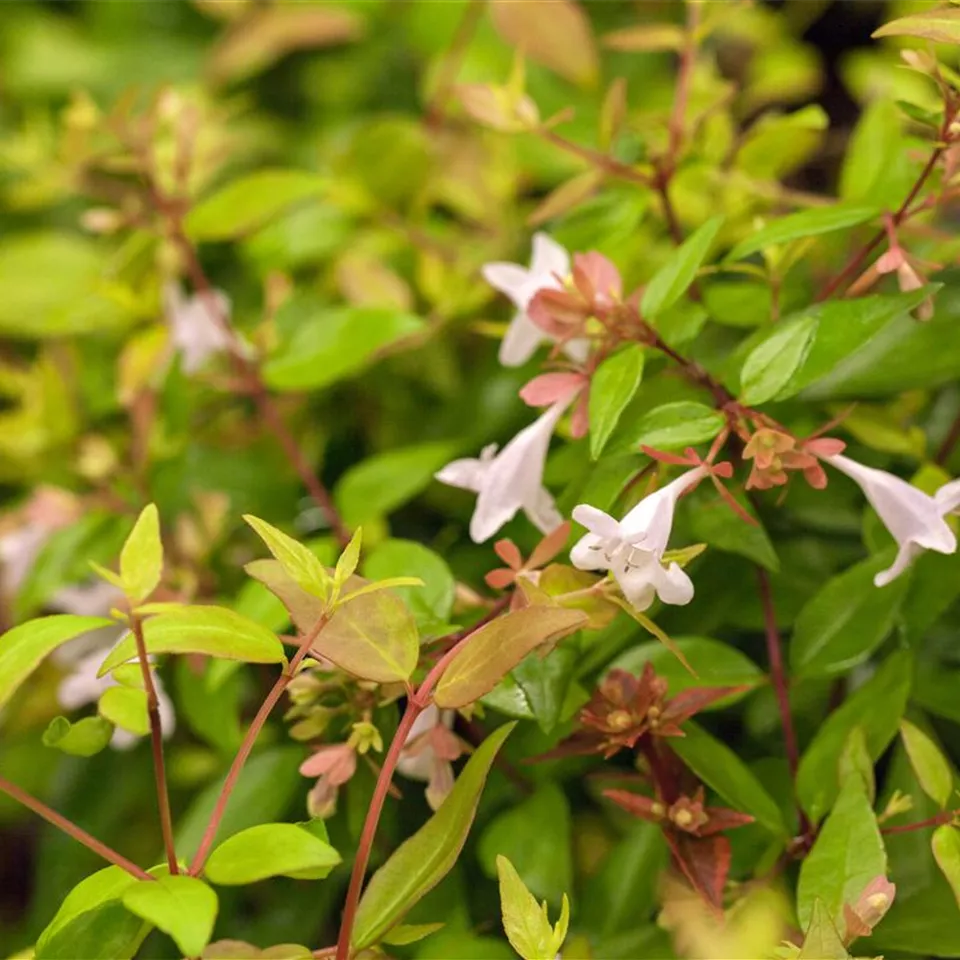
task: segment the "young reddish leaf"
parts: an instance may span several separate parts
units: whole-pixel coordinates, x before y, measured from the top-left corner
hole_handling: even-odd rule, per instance
[[[533,407],[550,406],[567,398],[582,388],[587,382],[584,375],[576,372],[552,372],[537,376],[526,384],[519,392],[520,398],[528,405]]]
[[[511,540],[507,539],[500,539],[494,545],[494,551],[501,560],[513,571],[520,570],[523,566],[523,558],[521,552]]]
[[[603,796],[615,803],[634,816],[653,823],[660,823],[663,819],[666,811],[663,803],[650,797],[622,790],[604,790]]]
[[[718,911],[722,910],[722,897],[731,862],[731,849],[729,840],[720,834],[704,838],[667,829],[664,834],[671,849],[676,864],[687,879],[708,904]]]
[[[570,521],[566,521],[542,539],[532,552],[527,563],[528,568],[534,570],[539,569],[547,564],[563,550],[570,534],[571,526]]]

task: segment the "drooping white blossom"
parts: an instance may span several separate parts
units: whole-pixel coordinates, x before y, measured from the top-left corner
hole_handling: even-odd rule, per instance
[[[685,605],[692,600],[694,593],[693,582],[676,562],[664,566],[663,561],[671,533],[676,505],[681,496],[707,475],[707,467],[697,466],[643,499],[619,521],[590,505],[582,504],[573,509],[573,518],[589,530],[571,550],[571,563],[580,570],[611,570],[628,602],[639,611],[647,610],[656,596],[666,604]]]
[[[453,787],[454,779],[452,763],[463,751],[461,743],[452,732],[456,711],[452,710],[440,710],[434,705],[430,705],[415,720],[404,742],[404,748],[397,763],[397,771],[405,777],[427,783],[426,796],[432,809],[437,809]]]
[[[490,538],[521,509],[542,533],[550,533],[563,522],[551,494],[543,486],[543,473],[551,436],[569,401],[565,400],[550,407],[544,414],[509,441],[498,454],[496,444],[485,447],[479,458],[466,458],[453,461],[438,472],[436,477],[440,482],[478,493],[477,500],[470,526],[470,537],[479,544]]]
[[[542,342],[553,342],[549,334],[536,325],[527,313],[530,302],[539,291],[545,289],[561,289],[560,279],[570,274],[570,256],[564,248],[543,232],[534,235],[532,258],[529,268],[506,262],[489,263],[483,267],[482,274],[489,284],[509,298],[518,309],[501,344],[498,358],[504,366],[520,366],[530,358]],[[563,349],[572,360],[583,361],[589,352],[589,342],[583,338],[567,341]]]
[[[925,549],[951,555],[957,548],[957,538],[943,517],[960,505],[960,489],[955,481],[942,487],[935,496],[928,495],[899,477],[882,470],[865,466],[843,455],[838,454],[824,458],[828,463],[848,476],[861,487],[867,499],[898,544],[898,553],[891,567],[875,575],[874,582],[877,587],[885,586],[906,570],[917,556]]]
[[[170,283],[164,287],[164,308],[174,347],[180,352],[183,371],[187,374],[192,374],[201,368],[209,358],[231,348],[231,335],[217,319],[214,310],[225,316],[229,315],[230,301],[222,291],[213,291],[215,305],[210,303],[210,296],[200,295],[185,296],[177,283]]]

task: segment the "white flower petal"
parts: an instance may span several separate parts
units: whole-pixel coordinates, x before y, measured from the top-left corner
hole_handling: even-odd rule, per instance
[[[960,479],[955,479],[938,489],[935,494],[934,498],[942,514],[950,514],[960,512]]]
[[[542,342],[549,339],[545,333],[529,318],[525,312],[520,311],[515,316],[507,330],[500,346],[498,357],[499,361],[503,366],[514,367],[524,364],[531,357]]]
[[[202,367],[210,357],[231,348],[231,336],[225,331],[214,313],[228,315],[230,310],[230,301],[222,291],[213,291],[214,304],[208,303],[208,297],[198,294],[185,299],[177,284],[168,284],[164,292],[164,299],[167,321],[170,327],[172,343],[182,356],[182,367],[185,373],[190,374]]]
[[[594,570],[607,570],[611,566],[605,546],[606,541],[596,534],[588,533],[579,540],[571,550],[570,555],[571,564],[578,569],[587,571]]]
[[[481,273],[488,284],[511,299],[519,308],[524,309],[527,304],[524,291],[529,284],[530,276],[530,271],[519,265],[506,262],[494,262],[482,266]]]
[[[909,568],[913,562],[922,552],[922,548],[913,542],[907,542],[900,546],[893,564],[887,569],[876,574],[874,578],[874,586],[881,587],[886,586]]]
[[[564,277],[570,273],[570,257],[566,249],[544,232],[539,232],[534,235],[532,244],[531,273],[547,277],[557,275]]]
[[[487,465],[483,460],[474,458],[465,458],[456,460],[448,464],[435,474],[435,479],[445,484],[477,493],[481,488]]]
[[[583,338],[576,338],[566,342],[563,347],[563,352],[572,360],[577,363],[584,363],[590,354],[591,343],[589,339]]]
[[[702,465],[688,471],[642,500],[621,521],[624,541],[631,544],[642,543],[644,548],[660,557],[666,549],[673,523],[675,508],[680,496],[707,474],[707,468]]]
[[[540,487],[533,501],[524,504],[524,511],[527,517],[543,534],[549,534],[558,528],[565,520],[557,508],[553,497],[546,488]]]
[[[591,533],[603,538],[614,540],[620,539],[621,529],[620,523],[608,514],[589,504],[579,504],[572,510],[572,518]]]
[[[663,603],[673,605],[687,605],[692,601],[694,594],[694,586],[688,574],[675,562],[666,567],[658,562],[654,585],[658,596]]]

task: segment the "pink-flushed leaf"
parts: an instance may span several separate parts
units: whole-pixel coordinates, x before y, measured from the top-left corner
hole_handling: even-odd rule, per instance
[[[662,821],[666,812],[664,804],[649,797],[623,790],[612,789],[603,791],[603,796],[615,803],[632,815],[649,822],[658,823]]]
[[[721,834],[708,837],[700,837],[668,829],[664,834],[673,854],[674,861],[689,882],[711,907],[718,911],[722,910],[722,897],[731,862],[731,849],[729,840]]]
[[[563,549],[570,534],[571,526],[570,521],[566,521],[542,539],[532,552],[527,563],[528,569],[539,569],[556,557]]]
[[[523,558],[519,549],[508,537],[497,541],[494,545],[494,550],[498,557],[513,571],[519,570],[523,565]]]
[[[458,708],[474,702],[494,688],[499,681],[534,649],[544,643],[556,641],[584,626],[589,618],[581,611],[545,606],[531,606],[508,613],[485,625],[465,641],[446,669],[436,688],[435,701],[439,707]]]
[[[515,581],[515,573],[512,569],[498,568],[487,573],[484,578],[486,583],[493,589],[504,589]]]
[[[580,373],[570,372],[554,372],[540,375],[527,383],[519,392],[520,398],[528,405],[534,407],[550,406],[556,403],[567,399],[585,386],[587,382],[586,377]]]
[[[571,0],[557,0],[529,2],[515,2],[511,0],[495,0],[490,6],[492,20],[502,38],[530,59],[554,71],[572,82],[586,86],[595,84],[600,73],[595,40],[589,20],[581,6]]]
[[[929,40],[939,43],[960,44],[960,8],[953,6],[943,6],[934,9],[921,11],[895,20],[882,26],[871,35],[875,38],[893,36],[906,36]]]
[[[246,564],[244,568],[248,575],[260,582],[279,598],[290,615],[291,621],[302,634],[313,628],[326,609],[326,605],[323,600],[301,588],[277,560],[269,559],[261,559]]]

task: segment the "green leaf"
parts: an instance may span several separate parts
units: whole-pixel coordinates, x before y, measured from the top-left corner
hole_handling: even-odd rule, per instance
[[[77,960],[81,957],[85,960],[129,960],[134,957],[151,929],[151,925],[127,911],[119,900],[114,899],[79,914],[67,922],[53,934],[38,943],[34,956],[35,960]]]
[[[815,897],[810,914],[810,921],[806,930],[803,944],[796,956],[798,960],[847,960],[849,955],[828,911],[820,898]]]
[[[63,644],[83,634],[99,628],[112,625],[113,621],[105,618],[68,615],[54,615],[29,621],[12,629],[0,637],[0,709],[4,706],[17,689],[30,675],[46,656]]]
[[[775,834],[785,837],[788,833],[779,807],[753,773],[732,749],[690,720],[683,724],[685,736],[671,739],[670,747],[694,773],[733,807],[754,817],[756,821]]]
[[[386,590],[346,599],[336,610],[313,644],[313,649],[355,677],[381,683],[407,681],[416,667],[419,655],[419,640],[415,622],[401,599]]]
[[[782,217],[754,233],[736,245],[727,256],[728,261],[739,260],[766,249],[795,240],[821,235],[855,226],[875,218],[882,211],[876,206],[838,204],[832,207],[810,209]]]
[[[323,564],[309,548],[261,519],[245,514],[244,519],[255,531],[284,570],[302,590],[325,600],[330,594],[331,578]]]
[[[392,450],[369,457],[347,470],[335,488],[335,500],[345,522],[351,527],[385,516],[411,499],[428,486],[437,470],[449,461],[456,451],[455,444],[448,442],[432,442]]]
[[[720,550],[746,557],[773,572],[779,571],[779,560],[768,534],[756,516],[752,508],[740,494],[733,494],[743,511],[755,519],[755,523],[749,524],[713,491],[708,489],[694,493],[689,499],[688,513],[691,532],[694,538]]]
[[[229,661],[208,661],[204,670],[199,673],[187,658],[180,658],[175,665],[177,717],[186,721],[192,731],[207,743],[231,757],[242,743],[242,732],[240,724],[240,711],[243,694],[246,687],[245,678],[237,671],[223,678],[217,677],[216,668],[233,668],[236,663]]]
[[[683,449],[713,440],[724,426],[726,422],[722,413],[703,404],[690,401],[680,401],[661,405],[646,413],[627,428],[621,427],[617,434],[615,446],[616,452],[629,450],[638,451],[643,445],[662,450]]]
[[[213,606],[194,606],[157,615],[144,621],[143,628],[145,646],[148,653],[201,654],[213,657],[253,663],[277,663],[286,661],[283,648],[277,636],[265,628],[225,608]],[[110,651],[97,676],[103,676],[118,665],[137,656],[135,638],[128,635]]]
[[[462,707],[477,700],[494,688],[499,681],[530,652],[543,643],[557,640],[581,628],[587,622],[588,616],[580,611],[555,607],[534,606],[512,611],[499,617],[477,630],[450,661],[436,688],[434,699],[438,706],[446,708]]]
[[[412,613],[421,631],[428,631],[432,625],[448,623],[454,602],[455,582],[452,572],[444,559],[438,554],[414,541],[398,539],[388,539],[377,545],[366,558],[364,565],[365,577],[375,581],[389,579],[406,574],[420,577],[424,586],[392,588],[404,601]]]
[[[163,550],[160,534],[159,515],[156,505],[151,503],[141,512],[120,553],[120,575],[124,592],[132,605],[140,604],[152,593],[161,580],[163,565]]]
[[[888,99],[879,97],[867,104],[848,141],[840,175],[839,193],[841,198],[847,202],[882,200],[877,194],[884,188],[890,170],[895,168],[902,152],[903,136],[900,110]]]
[[[555,905],[560,903],[565,893],[573,885],[573,829],[570,805],[562,789],[554,783],[544,783],[530,796],[496,816],[481,833],[477,847],[477,855],[483,871],[492,879],[498,876],[498,858],[502,855],[510,859],[533,894]]]
[[[953,792],[953,776],[949,763],[935,742],[921,729],[903,718],[900,723],[900,733],[911,765],[924,792],[942,808],[945,808]]]
[[[497,854],[496,863],[499,880],[502,922],[507,938],[513,947],[524,960],[540,960],[556,956],[564,941],[569,920],[569,902],[564,894],[561,918],[555,931],[549,921],[545,903],[542,908],[527,888],[514,867],[506,857]]]
[[[445,927],[445,923],[430,923],[428,924],[402,924],[395,927],[382,938],[381,943],[389,945],[402,946],[417,942]]]
[[[801,927],[807,927],[812,917],[814,901],[819,898],[830,915],[839,920],[843,915],[843,904],[855,902],[865,887],[874,879],[887,874],[887,858],[876,817],[859,778],[853,777],[846,781],[810,852],[801,864],[797,892],[797,912]]]
[[[879,646],[894,628],[900,607],[909,585],[909,578],[902,578],[879,590],[873,583],[874,574],[890,565],[890,556],[885,553],[856,564],[830,580],[806,603],[797,616],[790,646],[790,660],[792,672],[803,677],[830,676],[844,672],[867,659]]]
[[[355,375],[375,360],[379,351],[397,341],[421,332],[426,323],[417,316],[391,308],[349,307],[331,308],[304,297],[295,297],[278,311],[278,323],[282,324],[285,317],[296,317],[291,324],[294,333],[264,365],[264,377],[270,387],[283,391],[316,390]]]
[[[411,837],[404,841],[371,879],[364,892],[357,911],[351,944],[356,951],[376,943],[403,918],[410,909],[442,880],[455,864],[468,834],[486,778],[497,753],[515,724],[509,723],[492,732],[477,749],[457,778],[453,788],[434,815]]]
[[[648,283],[644,291],[641,303],[641,312],[646,320],[651,320],[677,302],[692,284],[699,269],[708,255],[711,246],[723,222],[723,217],[714,217],[697,229],[671,256]]]
[[[643,643],[623,653],[609,665],[609,669],[620,669],[639,676],[648,661],[652,663],[658,675],[668,682],[668,695],[673,696],[686,689],[700,687],[746,686],[753,689],[766,681],[765,675],[751,659],[735,647],[710,638],[678,636],[672,638],[674,644],[690,665],[696,675],[691,674],[674,654],[657,641]],[[710,705],[708,711],[731,705],[746,694],[737,694]]]
[[[535,719],[545,734],[551,733],[562,719],[568,696],[579,656],[573,646],[557,646],[544,657],[526,657],[512,670],[512,677],[521,691]]]
[[[950,824],[940,826],[934,831],[931,841],[932,851],[937,864],[950,886],[957,901],[958,908],[960,908],[960,829]]]
[[[58,716],[51,721],[43,734],[42,741],[45,746],[58,749],[67,754],[84,757],[90,757],[102,751],[109,743],[113,733],[113,726],[106,720],[98,716],[84,718],[72,725],[66,717]]]
[[[123,904],[127,909],[151,923],[170,936],[187,957],[197,957],[209,943],[218,909],[218,900],[214,891],[200,879],[184,875],[161,877],[152,881],[138,881],[125,890],[122,897]]]
[[[862,783],[869,802],[873,805],[876,795],[876,785],[873,761],[870,755],[865,735],[862,727],[856,726],[851,731],[846,741],[838,763],[838,775],[840,783],[844,783],[849,777],[858,777]]]
[[[802,365],[813,342],[817,326],[817,320],[811,316],[803,316],[778,324],[774,333],[752,350],[744,362],[741,372],[741,399],[744,404],[753,405],[761,404],[773,399],[785,388]]]
[[[335,590],[338,592],[346,582],[355,572],[359,563],[362,540],[362,530],[358,527],[338,559],[333,578]]]
[[[184,225],[187,233],[194,241],[217,241],[230,240],[251,233],[293,205],[320,196],[327,189],[327,181],[313,173],[296,170],[261,170],[241,177],[222,187],[195,205],[185,218]]]
[[[801,759],[797,779],[797,795],[802,807],[815,823],[828,811],[839,791],[838,774],[839,760],[850,733],[856,726],[862,726],[871,760],[876,761],[896,735],[911,687],[912,659],[907,651],[898,651],[887,658],[872,677],[823,722]]]
[[[332,846],[299,825],[288,823],[274,823],[255,826],[233,835],[217,847],[211,854],[204,869],[205,876],[213,883],[220,885],[239,885],[252,883],[274,876],[288,876],[300,879],[317,879],[326,877],[335,866],[341,862],[341,857]]]
[[[639,388],[644,368],[644,351],[642,346],[633,344],[607,358],[596,369],[590,382],[589,399],[590,458],[596,461],[616,426],[622,413]]]
[[[922,10],[904,17],[896,19],[882,26],[873,32],[872,37],[877,38],[891,36],[906,36],[928,40],[938,43],[955,44],[960,43],[960,10],[952,6],[941,6],[934,9]]]
[[[119,686],[113,686],[104,691],[99,700],[98,709],[100,716],[116,726],[137,736],[144,736],[150,732],[150,728],[147,704],[147,695],[145,690]]]

